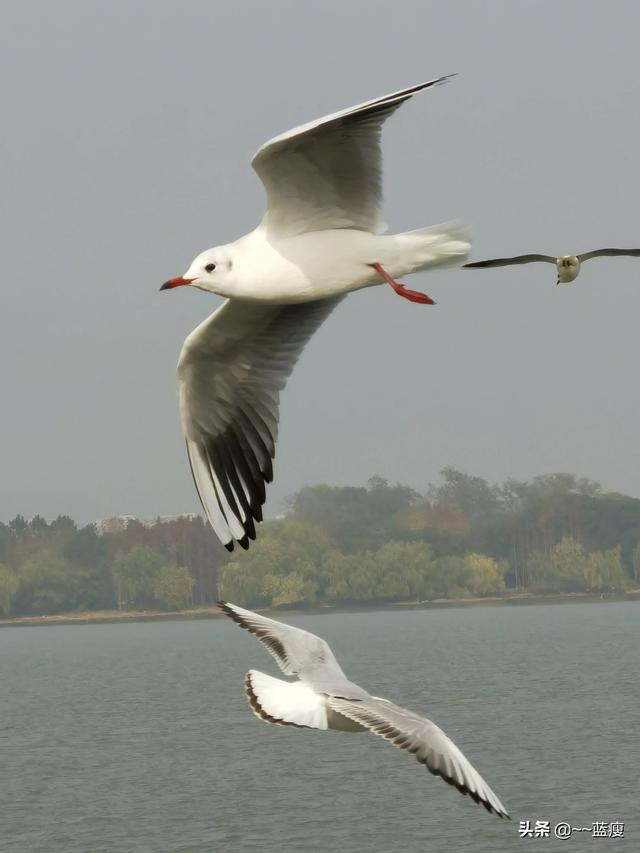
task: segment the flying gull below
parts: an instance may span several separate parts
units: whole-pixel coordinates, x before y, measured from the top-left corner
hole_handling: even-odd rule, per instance
[[[266,189],[267,210],[258,228],[232,243],[207,250],[196,257],[184,275],[165,282],[161,290],[188,285],[223,296],[227,300],[186,338],[177,366],[180,413],[192,474],[201,503],[215,532],[230,552],[236,541],[245,549],[255,536],[255,522],[261,522],[266,483],[271,481],[279,415],[279,395],[309,339],[347,292],[386,282],[402,297],[416,303],[433,304],[431,297],[407,288],[395,278],[426,268],[459,263],[469,255],[469,229],[459,224],[434,226],[395,235],[382,235],[380,216],[382,162],[379,139],[383,122],[416,92],[447,81],[445,76],[308,123],[266,142],[251,161]]]
[[[583,262],[595,257],[608,256],[640,256],[640,249],[627,249],[606,248],[576,255],[568,255],[555,257],[539,254],[528,254],[507,258],[501,258],[464,264],[464,268],[484,268],[540,262],[552,263],[556,265],[558,276],[556,284],[573,282],[577,277]]]
[[[333,729],[344,731],[371,731],[412,754],[431,772],[500,817],[509,817],[503,804],[458,748],[439,727],[429,720],[379,697],[374,696],[348,680],[326,642],[313,634],[226,602],[219,602],[219,606],[231,619],[257,637],[274,657],[279,667],[286,675],[299,677],[296,682],[288,682],[251,669],[245,677],[245,690],[250,707],[257,716],[269,723],[324,730]]]

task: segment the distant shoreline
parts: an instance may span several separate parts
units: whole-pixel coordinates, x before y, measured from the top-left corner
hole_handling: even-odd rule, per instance
[[[506,596],[438,599],[418,602],[391,602],[385,603],[322,605],[306,607],[258,608],[262,610],[280,614],[288,613],[307,614],[373,611],[380,610],[454,608],[460,607],[574,603],[592,603],[618,601],[640,601],[640,589],[633,589],[623,593],[575,593],[553,594],[514,593]],[[70,612],[61,614],[21,616],[0,620],[0,627],[52,625],[71,625],[158,621],[171,621],[189,619],[214,619],[224,616],[216,606],[168,612],[150,610],[140,611],[122,611],[118,610]]]

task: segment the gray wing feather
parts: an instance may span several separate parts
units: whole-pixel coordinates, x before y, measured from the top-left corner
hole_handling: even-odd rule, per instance
[[[550,256],[539,254],[527,254],[508,258],[501,258],[468,263],[463,265],[463,268],[482,268],[521,264],[536,262],[544,262],[556,264],[557,258]]]
[[[296,676],[319,692],[330,692],[335,691],[352,698],[367,697],[368,693],[357,686],[349,682],[326,641],[307,631],[277,621],[228,602],[219,601],[218,605],[223,612],[243,628],[256,636],[273,656],[282,672],[290,676]]]
[[[262,521],[262,507],[266,497],[265,484],[272,481],[279,415],[279,395],[309,339],[343,297],[335,297],[302,304],[277,306],[229,300],[191,333],[185,342],[178,364],[178,386],[181,417],[192,474],[203,508],[214,530],[228,550],[233,550],[234,540],[246,548],[250,539],[255,539],[255,522]]]
[[[328,701],[333,710],[364,726],[374,733],[388,740],[395,745],[414,754],[419,762],[423,763],[432,774],[440,776],[443,780],[457,788],[462,794],[469,795],[476,803],[480,803],[489,811],[501,817],[509,817],[503,804],[459,749],[436,724],[425,718],[385,700],[373,697],[360,701],[350,701],[346,699],[332,697]]]
[[[629,249],[607,248],[596,250],[580,254],[578,257],[581,262],[595,257],[606,256],[629,256],[640,257],[640,249]]]
[[[354,228],[369,231],[380,231],[379,208],[381,200],[382,162],[380,146],[381,129],[385,120],[416,92],[445,82],[450,77],[442,77],[335,113],[300,126],[270,140],[259,149],[252,161],[252,165],[265,187],[267,195],[267,210],[263,222],[267,229],[281,236],[290,236],[309,231],[339,228]]]

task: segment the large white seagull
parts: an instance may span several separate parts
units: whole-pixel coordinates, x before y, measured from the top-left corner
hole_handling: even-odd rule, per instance
[[[407,288],[395,278],[430,267],[460,263],[470,250],[467,227],[457,224],[440,225],[393,235],[383,235],[380,214],[382,168],[380,138],[382,123],[416,92],[445,82],[444,76],[311,122],[272,139],[261,147],[251,162],[266,189],[267,208],[259,227],[234,242],[210,249],[197,256],[183,276],[168,280],[161,289],[190,285],[225,297],[227,301],[186,338],[178,363],[179,406],[191,469],[200,500],[213,529],[229,551],[236,541],[245,549],[256,534],[255,523],[261,521],[266,483],[271,481],[279,415],[279,395],[309,338],[348,292],[386,282],[400,295],[415,303],[432,304],[431,297]]]

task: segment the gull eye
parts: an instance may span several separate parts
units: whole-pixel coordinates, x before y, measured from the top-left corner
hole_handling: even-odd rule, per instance
[[[204,268],[207,273],[209,273],[215,270],[216,266],[214,263],[208,263]]]

